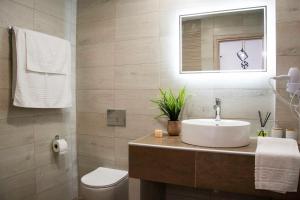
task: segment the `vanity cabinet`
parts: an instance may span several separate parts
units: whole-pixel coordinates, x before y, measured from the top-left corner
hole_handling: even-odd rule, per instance
[[[151,136],[141,141],[137,141],[129,144],[129,176],[133,178],[141,179],[141,200],[153,199],[155,194],[155,199],[166,199],[165,189],[168,184],[190,188],[194,188],[193,190],[211,191],[211,197],[217,191],[233,194],[247,195],[247,199],[295,199],[299,200],[300,196],[299,192],[295,193],[289,193],[285,195],[269,191],[255,190],[254,179],[255,156],[251,152],[251,147],[255,152],[256,144],[251,144],[250,147],[237,148],[231,151],[227,149],[221,151],[217,149],[197,147],[181,143],[180,138],[170,138],[158,139]],[[241,152],[238,152],[240,148]]]
[[[174,184],[193,187],[195,186],[195,157],[196,153],[191,151],[185,151],[170,149],[151,148],[147,147],[135,146],[129,146],[129,176],[132,177],[152,181],[156,181],[164,183]]]

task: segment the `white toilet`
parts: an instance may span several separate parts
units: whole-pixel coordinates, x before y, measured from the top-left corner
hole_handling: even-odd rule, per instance
[[[106,168],[100,167],[95,170],[85,175],[81,179],[81,193],[84,200],[128,200],[128,171]]]

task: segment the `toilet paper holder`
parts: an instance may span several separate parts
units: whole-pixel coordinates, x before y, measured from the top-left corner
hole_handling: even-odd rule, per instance
[[[52,151],[53,149],[54,153],[58,153],[59,155],[64,154],[68,152],[68,145],[66,140],[62,138],[61,139],[59,135],[56,135],[52,142]]]
[[[53,144],[55,141],[60,139],[60,136],[59,135],[55,135],[55,136],[52,142],[53,147],[53,148],[57,148],[57,145],[55,144]],[[56,153],[59,153],[57,152],[53,151]]]

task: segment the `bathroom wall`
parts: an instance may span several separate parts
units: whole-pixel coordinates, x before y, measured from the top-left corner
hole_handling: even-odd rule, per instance
[[[191,74],[179,74],[178,55],[174,46],[178,39],[178,33],[174,32],[174,26],[178,26],[178,11],[192,9],[201,7],[202,3],[208,3],[208,1],[191,0],[187,1],[179,0],[78,0],[77,31],[77,122],[79,177],[99,166],[106,166],[124,169],[128,169],[128,142],[139,137],[152,133],[154,128],[165,128],[165,121],[153,119],[159,112],[150,101],[159,94],[158,88],[169,88],[177,90],[181,87],[186,86],[189,95],[187,105],[184,110],[183,118],[214,118],[213,106],[215,102],[215,97],[220,97],[222,101],[222,118],[243,119],[252,122],[252,136],[259,127],[257,110],[272,111],[272,121],[274,117],[274,96],[268,87],[266,79],[260,80],[258,75],[255,80],[245,79],[238,74],[233,81],[228,76],[225,82],[222,74],[199,75]],[[127,113],[127,127],[106,127],[106,109],[125,109]],[[131,200],[138,197],[138,187],[134,179],[131,183]],[[241,1],[235,1],[236,4],[241,4]],[[269,128],[274,124],[268,123]]]
[[[277,74],[287,74],[289,67],[298,67],[300,70],[300,40],[299,36],[300,32],[300,5],[299,1],[295,0],[276,0],[277,16]],[[284,104],[277,100],[276,103],[276,119],[281,127],[297,129],[299,125],[299,121],[292,115],[288,106]],[[276,84],[280,92],[283,96],[287,96],[287,93],[285,91],[285,82],[281,82],[280,84]],[[300,136],[299,134],[298,140]]]
[[[0,200],[71,200],[77,196],[77,171],[76,148],[76,124],[75,83],[76,23],[76,0],[0,0]],[[73,93],[74,104],[72,108],[68,109],[33,109],[13,107],[11,103],[11,67],[10,63],[8,27],[13,25],[46,33],[66,39],[72,42]],[[70,146],[70,151],[64,156],[58,157],[53,154],[51,150],[51,143],[56,133],[67,139]]]

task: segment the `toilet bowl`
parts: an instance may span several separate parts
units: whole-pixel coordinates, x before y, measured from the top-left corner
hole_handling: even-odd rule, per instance
[[[81,194],[84,200],[128,200],[128,171],[106,168],[100,167],[85,175],[81,179],[81,184],[80,188],[81,190]]]

